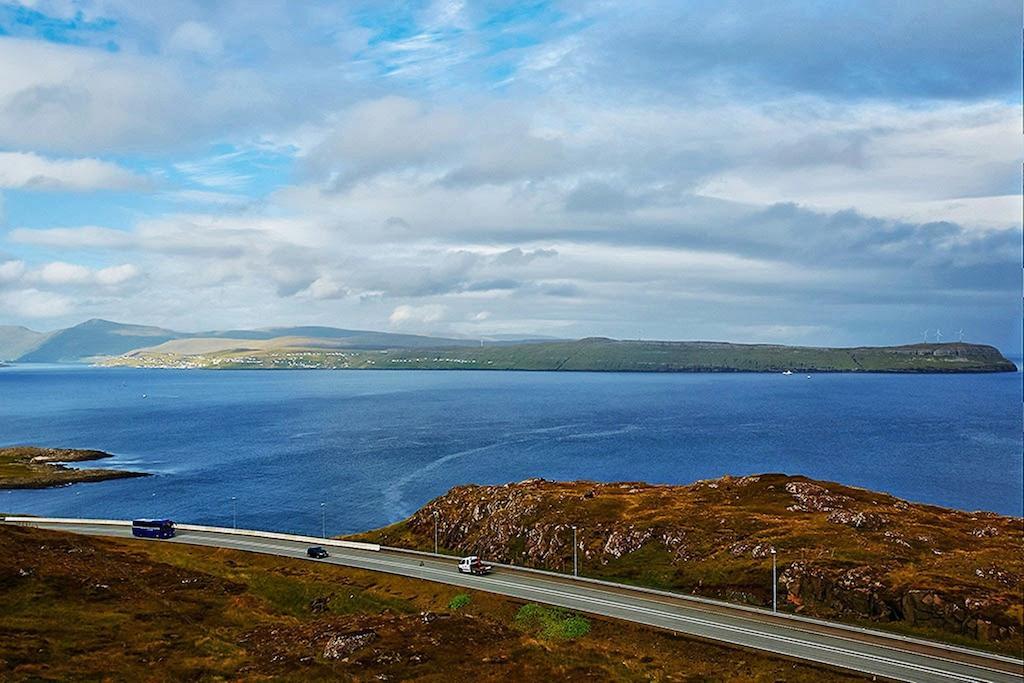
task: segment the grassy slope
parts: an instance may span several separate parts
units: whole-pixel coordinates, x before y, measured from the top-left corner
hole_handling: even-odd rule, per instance
[[[454,369],[679,372],[693,371],[806,372],[967,372],[1011,371],[1016,368],[993,347],[958,343],[944,344],[921,344],[899,347],[827,348],[697,342],[620,341],[605,339],[585,339],[576,341],[426,350],[418,349],[393,349],[385,351],[330,350],[322,348],[266,348],[243,352],[224,351],[189,355],[173,353],[141,352],[105,361],[113,365],[191,365],[196,367],[237,368],[285,368],[310,367],[368,369]]]
[[[469,592],[469,604],[449,609],[458,588],[311,562],[157,542],[104,540],[31,529],[0,526],[0,680],[8,681],[90,679],[141,680],[481,680],[663,680],[804,681],[857,679],[764,656],[690,640],[621,623],[590,619],[591,631],[572,641],[547,639],[516,617],[522,607],[516,602],[480,592]],[[332,644],[340,650],[333,660],[325,656]]]
[[[887,628],[1020,654],[1024,627],[1024,520],[985,513],[969,513],[902,501],[891,496],[842,485],[774,474],[740,479],[728,478],[686,486],[655,486],[639,483],[548,482],[537,480],[503,486],[463,486],[427,504],[407,521],[353,537],[400,547],[433,549],[433,511],[439,513],[441,545],[454,554],[477,553],[494,560],[571,572],[573,524],[578,524],[583,574],[760,605],[771,604],[770,547],[779,552],[780,594],[784,609]]]
[[[108,469],[78,469],[65,467],[60,463],[90,461],[113,457],[106,452],[91,450],[42,448],[31,446],[0,447],[0,489],[43,488],[76,483],[101,481],[113,479],[147,476],[143,473]]]

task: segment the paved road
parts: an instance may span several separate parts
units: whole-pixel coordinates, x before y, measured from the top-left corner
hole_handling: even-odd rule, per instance
[[[985,681],[1008,683],[1024,681],[1024,663],[1017,660],[894,638],[875,632],[865,634],[826,625],[797,622],[788,619],[716,605],[703,605],[692,601],[620,587],[605,586],[502,567],[484,578],[457,573],[454,559],[443,559],[384,549],[377,551],[330,547],[331,556],[323,562],[395,574],[470,588],[674,631],[678,633],[850,670],[882,678],[916,682]],[[307,538],[297,537],[292,540],[238,534],[228,529],[213,531],[181,530],[172,541],[137,541],[142,542],[173,542],[233,549],[306,559]],[[104,536],[131,536],[130,527],[82,523],[36,523],[40,527]]]

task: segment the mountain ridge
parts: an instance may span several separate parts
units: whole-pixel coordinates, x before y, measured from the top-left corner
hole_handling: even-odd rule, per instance
[[[480,340],[319,326],[281,326],[250,329],[237,329],[184,332],[156,326],[127,324],[99,318],[93,318],[73,326],[45,333],[18,326],[0,326],[0,360],[34,363],[81,363],[103,356],[117,356],[160,345],[170,341],[195,339],[266,340],[281,338],[298,338],[332,340],[327,346],[372,350],[398,348],[435,348],[479,345]],[[507,344],[512,341],[500,340],[491,343]]]

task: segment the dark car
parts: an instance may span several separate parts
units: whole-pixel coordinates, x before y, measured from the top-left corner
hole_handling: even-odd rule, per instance
[[[329,557],[328,552],[322,547],[318,546],[314,546],[308,548],[306,552],[309,557],[319,559],[323,559]]]

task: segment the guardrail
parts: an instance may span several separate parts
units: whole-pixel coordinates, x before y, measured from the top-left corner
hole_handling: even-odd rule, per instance
[[[347,548],[370,551],[381,551],[381,546],[377,544],[308,536],[256,530],[217,527],[180,523],[175,523],[176,530],[238,535],[306,543],[312,545],[316,545]],[[0,516],[0,522],[18,524],[37,524],[102,525],[132,527],[132,520],[106,520],[71,518],[55,518],[24,516]]]
[[[131,526],[133,521],[127,520],[116,520],[81,518],[55,518],[28,516],[4,516],[0,518],[0,522],[7,523],[41,523],[64,524],[85,524],[119,526]]]
[[[316,545],[347,548],[371,551],[380,551],[382,547],[378,544],[342,540],[338,539],[307,536],[255,530],[215,527],[187,524],[175,524],[175,528],[182,530],[258,537],[279,540],[294,541]]]

